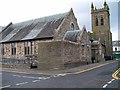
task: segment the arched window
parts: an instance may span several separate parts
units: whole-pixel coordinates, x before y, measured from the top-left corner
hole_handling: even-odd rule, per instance
[[[102,15],[101,16],[101,25],[104,25],[104,19]]]
[[[70,30],[74,30],[74,25],[75,24],[71,23]]]
[[[95,26],[98,26],[98,19],[96,15],[95,20]]]

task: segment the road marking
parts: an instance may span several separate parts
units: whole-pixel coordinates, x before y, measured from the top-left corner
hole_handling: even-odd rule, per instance
[[[53,75],[53,77],[65,76],[68,74],[56,74],[58,75]]]
[[[29,82],[25,82],[21,83],[17,83],[16,85],[20,85],[27,84]]]
[[[22,77],[19,75],[12,75],[16,77]]]
[[[116,79],[112,79],[108,82],[106,82],[108,83],[104,85],[103,88],[105,88],[115,80]]]
[[[1,88],[6,88],[11,87],[11,85],[7,85],[7,86],[0,87]]]
[[[42,79],[45,79],[43,80],[50,79],[50,77],[46,77]]]
[[[41,80],[35,80],[31,82],[37,82]]]
[[[51,77],[34,77],[24,76],[16,75],[12,75],[15,77],[25,78],[38,79],[47,79]]]
[[[119,74],[120,74],[120,68],[112,74],[112,77],[115,79],[120,80],[120,78],[116,76]]]
[[[116,62],[114,61],[112,62],[111,62],[103,64],[90,68],[76,72],[64,73],[62,74],[78,74],[92,70],[96,69],[103,66]]]
[[[28,78],[35,79],[39,79],[39,77],[34,77],[22,76],[24,78]]]
[[[116,80],[114,79],[110,80],[112,81]]]
[[[109,85],[106,84],[102,87],[105,88]]]
[[[112,81],[109,81],[108,84],[112,83]]]
[[[115,79],[112,79],[112,80],[108,82],[108,84],[112,83]]]
[[[59,74],[56,76],[65,76],[67,74]]]
[[[55,77],[57,77],[57,75],[52,76]]]

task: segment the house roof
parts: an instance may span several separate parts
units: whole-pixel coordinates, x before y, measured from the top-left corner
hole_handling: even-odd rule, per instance
[[[64,40],[75,42],[77,42],[77,40],[80,35],[82,31],[80,30],[75,30],[71,31],[67,31],[64,36]]]
[[[66,16],[67,16],[68,12],[66,13],[58,14],[50,16],[48,16],[40,18],[27,21],[19,23],[11,24],[13,23],[8,24],[3,30],[0,34],[1,36],[2,34],[2,40],[0,42],[5,42],[16,41],[27,40],[36,39],[49,38],[53,37],[53,34],[54,30],[58,28],[58,27]]]

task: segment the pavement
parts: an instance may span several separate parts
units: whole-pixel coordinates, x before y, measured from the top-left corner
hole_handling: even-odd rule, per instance
[[[62,74],[60,75],[65,74],[77,74],[88,71],[101,67],[114,62],[118,62],[120,60],[108,60],[110,61],[106,61],[92,64],[82,66],[71,68],[61,70],[57,69],[51,70],[45,70],[31,69],[25,69],[11,68],[2,68],[2,71],[7,72],[24,73],[25,74],[35,74],[50,75],[56,75],[60,74],[58,75]]]

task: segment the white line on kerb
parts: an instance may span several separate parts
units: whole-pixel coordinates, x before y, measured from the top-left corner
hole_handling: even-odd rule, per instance
[[[15,85],[21,85],[29,83],[27,82],[22,82],[24,83],[19,83]]]
[[[102,87],[105,88],[109,85],[106,84]]]
[[[6,88],[11,86],[12,85],[9,85],[1,87],[0,88]]]

